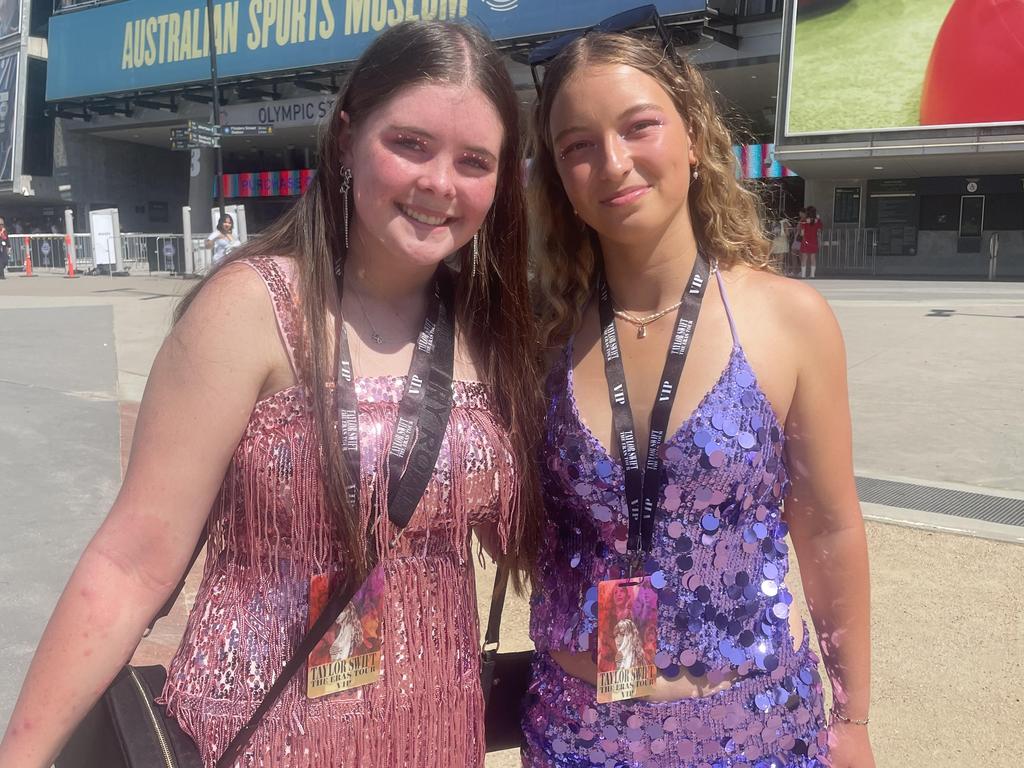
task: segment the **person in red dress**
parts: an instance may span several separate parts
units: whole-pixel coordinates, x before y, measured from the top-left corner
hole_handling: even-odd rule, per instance
[[[806,210],[806,217],[802,219],[799,225],[800,233],[800,246],[799,253],[801,268],[801,278],[806,278],[808,263],[810,267],[810,277],[815,279],[816,265],[816,259],[819,248],[819,238],[823,225],[814,206],[808,206]]]
[[[6,279],[5,270],[8,264],[9,238],[4,218],[0,217],[0,280]]]

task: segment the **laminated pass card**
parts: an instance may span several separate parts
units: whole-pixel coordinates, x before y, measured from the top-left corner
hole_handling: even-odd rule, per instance
[[[374,569],[349,604],[330,627],[309,656],[307,664],[307,697],[314,698],[349,690],[375,682],[380,678],[381,644],[381,625],[384,589],[384,578],[382,568]],[[312,577],[309,596],[309,626],[313,625],[330,597],[331,582],[327,574]]]
[[[598,584],[598,655],[597,703],[607,703],[646,696],[653,690],[657,672],[653,661],[657,639],[657,596],[648,576],[631,579],[605,580]]]

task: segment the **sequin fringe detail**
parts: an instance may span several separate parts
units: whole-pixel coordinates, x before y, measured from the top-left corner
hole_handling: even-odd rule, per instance
[[[453,386],[454,408],[434,474],[411,522],[399,538],[382,514],[378,539],[386,583],[381,680],[377,684],[315,700],[307,698],[301,671],[263,722],[239,765],[249,768],[323,768],[329,766],[387,766],[391,768],[464,768],[484,765],[483,704],[479,681],[479,632],[469,541],[471,527],[493,525],[503,550],[519,522],[518,480],[509,445],[483,384],[459,381]],[[161,701],[198,745],[205,765],[210,767],[264,696],[308,626],[309,581],[313,575],[343,571],[339,545],[324,504],[315,427],[307,391],[299,384],[257,402],[211,512],[205,570],[181,645],[170,665]],[[364,524],[371,518],[371,499],[387,499],[387,456],[405,377],[357,378],[362,466],[360,511]],[[301,338],[299,319],[279,260],[253,260],[252,265],[268,285],[283,338],[294,355]]]

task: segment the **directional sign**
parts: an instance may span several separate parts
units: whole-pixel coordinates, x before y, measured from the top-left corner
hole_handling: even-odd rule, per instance
[[[190,137],[190,142],[194,147],[215,148],[220,146],[220,140],[218,136],[214,135],[201,134],[192,133]]]
[[[216,148],[220,146],[220,137],[217,135],[212,135],[204,133],[197,133],[192,131],[187,128],[176,128],[171,130],[170,137],[171,149],[179,151],[182,150],[200,148]]]
[[[221,126],[221,132],[223,136],[264,136],[273,134],[273,125],[266,125],[258,124],[255,125]]]
[[[199,122],[191,119],[188,123],[188,131],[192,133],[195,136],[201,135],[214,136],[220,135],[219,134],[218,126],[212,124]]]

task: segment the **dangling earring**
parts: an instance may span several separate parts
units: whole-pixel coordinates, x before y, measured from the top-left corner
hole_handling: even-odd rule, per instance
[[[472,255],[471,278],[474,282],[477,275],[480,258],[479,237],[479,232],[473,235],[472,246]]]
[[[341,175],[342,179],[340,189],[343,199],[343,212],[344,242],[347,250],[349,246],[349,194],[352,187],[353,174],[350,168],[343,166],[341,168]]]
[[[692,172],[692,179],[693,181],[697,181],[699,177],[699,171],[697,166],[695,165]]]

